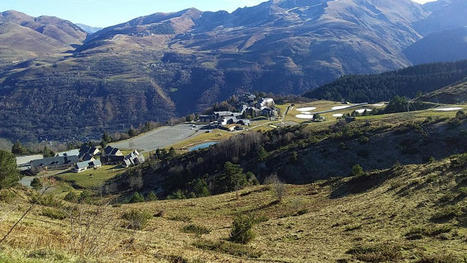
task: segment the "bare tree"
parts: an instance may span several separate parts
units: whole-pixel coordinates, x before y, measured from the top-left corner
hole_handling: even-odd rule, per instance
[[[286,185],[281,181],[277,175],[278,174],[273,174],[271,175],[265,179],[264,184],[272,186],[271,187],[271,189],[273,192],[278,201],[278,202],[282,202],[286,194]]]
[[[94,257],[106,252],[106,254],[116,252],[111,249],[111,235],[116,225],[112,226],[108,219],[110,217],[109,204],[105,204],[98,206],[92,206],[76,205],[68,208],[68,212],[70,227],[70,238],[69,249],[78,255],[82,258]]]

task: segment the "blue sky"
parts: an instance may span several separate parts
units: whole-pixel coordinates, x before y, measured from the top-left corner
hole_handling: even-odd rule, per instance
[[[194,7],[204,11],[212,11],[223,10],[232,11],[239,7],[250,6],[255,5],[266,0],[0,0],[0,11],[13,10],[19,11],[34,16],[46,15],[55,16],[69,20],[75,23],[82,23],[92,26],[103,27],[113,25],[127,21],[133,18],[158,12],[170,12],[182,10],[187,8]],[[430,0],[415,0],[418,2],[426,2]]]

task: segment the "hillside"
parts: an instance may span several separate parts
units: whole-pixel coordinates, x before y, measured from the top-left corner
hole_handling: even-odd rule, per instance
[[[373,102],[388,101],[395,96],[405,96],[411,98],[416,96],[420,92],[425,93],[433,91],[463,80],[467,77],[467,60],[457,62],[449,63],[438,63],[421,65],[410,67],[400,70],[380,74],[364,75],[351,75],[342,77],[335,81],[305,93],[304,96],[310,98],[317,99],[336,100],[334,101],[344,100],[354,102]]]
[[[447,30],[431,34],[418,41],[407,48],[404,53],[413,64],[420,64],[438,62],[442,61],[445,62],[453,62],[467,59],[467,26],[459,28]]]
[[[198,112],[235,94],[247,91],[262,91],[280,94],[300,94],[330,82],[343,75],[376,73],[403,68],[412,64],[403,51],[423,37],[415,25],[423,25],[436,16],[437,21],[449,20],[461,14],[443,13],[408,0],[385,1],[373,0],[272,0],[253,7],[241,8],[233,12],[208,12],[192,9],[171,13],[156,13],[103,29],[84,39],[85,33],[75,25],[69,25],[50,18],[29,18],[22,14],[11,22],[27,20],[28,29],[51,39],[50,45],[57,41],[73,48],[59,49],[49,56],[50,47],[44,45],[41,39],[34,37],[39,43],[19,49],[12,45],[4,47],[6,60],[18,62],[0,68],[0,127],[5,127],[7,122],[13,129],[0,132],[0,136],[13,140],[62,140],[71,136],[78,138],[96,138],[104,131],[124,130],[148,121],[166,121],[172,117]],[[37,32],[36,23],[42,23],[51,30]],[[75,26],[79,31],[78,38],[69,39]],[[12,33],[13,28],[7,33],[17,38],[24,34]],[[37,57],[35,46],[45,54]],[[397,91],[389,91],[379,97],[395,94]],[[76,104],[68,104],[64,98],[71,98]],[[457,8],[456,1],[445,4]],[[13,43],[9,37],[4,43]],[[458,27],[464,26],[460,19]],[[440,81],[443,86],[450,84]]]
[[[424,101],[428,101],[438,103],[461,104],[467,102],[467,82],[463,82],[463,83],[452,85],[429,93],[417,98],[417,100]]]
[[[73,49],[71,45],[82,43],[86,37],[86,33],[77,26],[70,22],[55,17],[43,16],[35,18],[19,12],[13,11],[0,12],[0,50],[2,51],[0,57],[0,65],[5,64],[16,63],[33,58],[56,55]]]
[[[260,182],[273,173],[278,175],[284,181],[291,184],[305,184],[332,177],[344,177],[349,175],[352,166],[359,164],[366,170],[391,168],[395,163],[408,164],[422,164],[432,157],[439,159],[455,154],[467,152],[467,139],[463,132],[467,127],[467,119],[452,119],[431,110],[412,113],[401,113],[358,117],[356,121],[347,123],[343,120],[331,121],[322,125],[304,124],[274,129],[262,132],[253,131],[232,137],[213,146],[209,150],[189,152],[172,158],[151,160],[109,181],[102,190],[106,193],[124,195],[137,191],[145,193],[153,191],[164,197],[172,195],[180,189],[185,196],[190,196],[198,179],[205,180],[211,193],[222,193],[230,190],[225,185],[223,179],[226,162],[238,163],[245,172],[252,172]],[[453,116],[456,112],[451,112],[449,116]]]
[[[1,245],[0,260],[6,262],[94,262],[141,262],[152,261],[173,263],[178,262],[384,262],[461,262],[465,260],[466,216],[466,154],[424,164],[393,167],[389,169],[371,171],[364,175],[336,180],[322,181],[305,185],[287,185],[283,201],[278,203],[273,192],[274,186],[257,186],[241,190],[238,195],[234,193],[196,199],[159,201],[111,207],[107,206],[93,206],[64,202],[62,206],[50,201],[34,207],[32,211]],[[14,189],[2,192],[0,206],[3,210],[0,231],[3,235],[28,207],[32,192],[19,189]],[[256,237],[247,245],[234,244],[226,240],[229,235],[233,218],[240,214],[252,214],[258,219],[253,228]],[[127,229],[128,223],[121,215],[134,209],[154,214],[142,230]],[[60,211],[76,211],[70,214],[73,220],[60,216]],[[189,229],[201,229],[199,234],[189,233]]]

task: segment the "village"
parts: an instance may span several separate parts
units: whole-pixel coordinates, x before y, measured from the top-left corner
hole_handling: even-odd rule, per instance
[[[251,125],[251,121],[260,118],[264,118],[268,120],[276,120],[280,114],[279,109],[275,107],[275,101],[271,98],[257,98],[257,96],[249,93],[247,93],[240,96],[237,103],[235,106],[241,110],[237,112],[227,111],[216,111],[211,114],[205,115],[200,115],[198,121],[199,123],[206,124],[205,129],[213,129],[217,128],[229,131],[243,130],[245,126],[247,127]]]
[[[80,148],[58,153],[53,157],[48,157],[38,156],[29,160],[18,162],[19,169],[26,175],[33,176],[45,171],[60,171],[68,170],[78,174],[88,170],[101,168],[104,165],[110,165],[123,168],[127,168],[145,162],[145,156],[136,149],[131,150],[131,152],[124,154],[122,150],[117,147],[110,146],[102,147],[89,144],[83,144]],[[219,129],[229,131],[240,131],[251,125],[251,121],[260,118],[271,120],[276,120],[280,114],[279,110],[275,105],[273,98],[259,98],[252,94],[247,93],[240,96],[238,102],[235,106],[242,110],[237,112],[231,111],[216,111],[211,114],[205,115],[200,115],[196,122],[201,126],[201,130],[207,130],[208,132],[214,129]]]
[[[19,168],[24,174],[31,175],[36,175],[44,171],[66,170],[69,169],[76,173],[80,173],[90,169],[96,169],[100,168],[104,165],[113,165],[125,168],[145,162],[145,157],[136,150],[131,151],[131,153],[125,155],[120,149],[110,146],[103,148],[96,146],[92,146],[85,144],[79,149],[76,149],[64,152],[58,153],[53,157],[35,159],[24,163]]]

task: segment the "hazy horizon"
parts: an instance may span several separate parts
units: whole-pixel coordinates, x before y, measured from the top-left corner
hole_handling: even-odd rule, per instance
[[[194,7],[203,11],[212,11],[225,10],[231,12],[238,8],[248,6],[254,6],[266,0],[201,0],[197,1],[187,0],[179,0],[172,2],[167,2],[160,0],[134,0],[130,2],[126,0],[101,0],[97,1],[93,0],[70,0],[63,4],[63,1],[55,0],[42,0],[40,6],[33,0],[2,0],[0,4],[0,11],[15,10],[35,17],[43,15],[54,16],[62,18],[78,24],[83,24],[95,27],[105,27],[125,22],[134,18],[159,12],[172,12]],[[434,0],[412,0],[421,3],[430,2]]]

